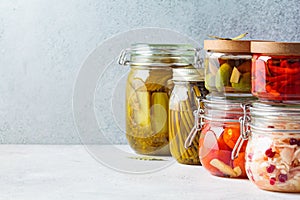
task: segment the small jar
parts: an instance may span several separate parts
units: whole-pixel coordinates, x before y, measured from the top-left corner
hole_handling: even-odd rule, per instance
[[[205,69],[205,86],[209,91],[211,93],[220,93],[226,96],[251,96],[251,62],[252,56],[250,52],[250,41],[242,40],[204,40],[204,49],[206,50]]]
[[[260,99],[263,100],[288,101],[293,100],[300,100],[300,55],[300,43],[282,42],[251,42],[251,52],[253,53],[252,74],[252,93]]]
[[[300,105],[294,104],[262,103],[256,102],[250,108],[251,123],[249,122],[251,133],[249,137],[246,153],[246,171],[249,178],[257,187],[266,190],[282,192],[300,192]]]
[[[189,147],[185,148],[185,142],[192,131],[198,131],[193,129],[195,122],[193,112],[199,108],[203,110],[203,106],[199,100],[204,98],[208,92],[204,86],[204,69],[194,69],[196,68],[186,69],[179,68],[177,69],[173,69],[173,77],[174,87],[171,94],[169,105],[170,116],[169,125],[170,147],[171,154],[179,163],[183,164],[200,165],[198,153],[199,144],[198,144],[200,133],[196,132],[191,134],[196,135],[191,139]]]
[[[195,51],[191,45],[179,44],[133,44],[130,48],[123,51],[119,59],[120,65],[130,65],[131,69],[127,77],[126,92],[126,137],[129,144],[136,153],[150,155],[170,155],[169,144],[168,113],[169,96],[173,85],[172,80],[172,68],[179,68],[192,67],[195,59]]]
[[[247,141],[244,142],[240,140],[240,118],[244,116],[244,111],[241,106],[241,103],[246,103],[252,100],[248,98],[231,100],[226,98],[216,97],[212,98],[208,95],[206,100],[204,100],[204,124],[202,128],[199,143],[199,156],[203,167],[213,175],[221,177],[238,178],[247,178],[245,168],[245,153]],[[240,146],[239,151],[235,150],[237,146]],[[238,155],[234,155],[237,151]]]

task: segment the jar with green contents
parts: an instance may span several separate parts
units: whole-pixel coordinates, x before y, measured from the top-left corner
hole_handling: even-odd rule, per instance
[[[172,78],[172,68],[191,68],[195,59],[195,50],[191,45],[185,44],[133,44],[130,48],[123,51],[118,62],[123,65],[130,65],[131,69],[127,77],[126,92],[126,137],[129,144],[136,153],[148,155],[170,155],[169,144],[169,129],[168,125],[169,115],[169,99],[171,91],[173,87]]]
[[[250,51],[250,41],[242,40],[204,40],[204,49],[206,50],[205,67],[205,86],[209,91],[211,93],[216,93],[223,94],[226,96],[251,96],[251,61],[252,57]]]
[[[199,105],[202,110],[203,107],[199,100],[203,99],[208,92],[204,86],[204,69],[198,69],[194,68],[188,69],[183,69],[179,68],[177,69],[173,69],[173,77],[174,87],[171,94],[169,106],[169,126],[170,146],[170,150],[172,155],[179,163],[186,164],[199,165],[200,163],[198,152],[199,142],[200,131],[195,130],[194,137],[191,139],[190,144],[186,149],[185,146],[185,142],[193,129],[195,123],[195,119],[193,115],[193,112],[198,109]]]

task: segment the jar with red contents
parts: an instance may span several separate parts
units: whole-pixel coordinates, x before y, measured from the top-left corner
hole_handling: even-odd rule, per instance
[[[205,109],[202,117],[204,120],[199,141],[199,156],[203,167],[213,175],[222,177],[239,178],[247,178],[245,167],[245,153],[247,141],[243,142],[240,139],[240,120],[243,115],[244,111],[240,104],[249,102],[253,100],[253,98],[230,99],[223,97],[212,96],[208,95],[207,99],[203,100]],[[234,149],[240,145],[238,154],[236,155]]]
[[[269,102],[256,102],[251,105],[249,114],[251,119],[245,124],[250,127],[250,131],[246,153],[246,172],[249,178],[258,188],[271,191],[284,192],[300,192],[300,105],[296,103],[289,103],[289,104]]]
[[[251,53],[253,53],[252,72],[252,94],[256,96],[261,100],[284,101],[289,101],[300,100],[300,54],[300,42],[251,42]]]

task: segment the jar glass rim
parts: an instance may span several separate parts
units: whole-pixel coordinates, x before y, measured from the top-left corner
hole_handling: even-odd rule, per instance
[[[173,71],[173,76],[172,80],[175,81],[179,81],[196,82],[204,82],[204,68],[197,68],[191,67],[193,68],[174,68]]]
[[[190,44],[158,44],[140,43],[132,44],[130,48],[126,49],[126,56],[127,54],[126,62],[133,66],[145,66],[152,67],[159,66],[166,67],[171,66],[175,68],[178,67],[192,66],[196,64],[199,58],[197,53],[199,50],[195,48]]]
[[[251,96],[249,96],[241,98],[233,98],[222,96],[212,96],[208,95],[207,94],[206,99],[203,99],[203,103],[206,105],[205,107],[223,111],[223,110],[225,111],[233,109],[240,109],[241,111],[242,114],[243,112],[243,107],[242,109],[243,103],[251,103],[251,101],[256,100]]]
[[[203,99],[204,107],[204,113],[203,118],[210,121],[223,122],[239,122],[240,117],[242,117],[244,113],[240,102],[225,100],[219,101],[211,99]]]
[[[225,122],[230,123],[238,123],[240,122],[239,119],[235,119],[223,118],[218,118],[209,116],[205,114],[201,117],[204,117],[202,118],[211,122],[222,122],[227,123]]]
[[[241,59],[250,59],[248,60],[252,59],[252,55],[249,53],[243,53],[227,52],[220,52],[209,50],[208,49],[206,53],[207,57],[214,59],[219,59],[217,58],[226,59],[236,60]]]
[[[261,131],[263,133],[270,133],[268,134],[275,133],[299,133],[300,135],[300,129],[283,129],[269,128],[265,128],[256,126],[251,123],[249,125],[251,129],[251,133],[253,133],[253,131],[258,132],[256,131]]]
[[[182,50],[185,51],[195,51],[195,48],[190,44],[181,43],[175,44],[163,44],[145,43],[135,43],[131,45],[130,50],[135,51],[141,51],[160,50],[173,51],[171,50],[178,51]]]
[[[299,119],[300,121],[300,104],[296,102],[288,104],[286,103],[265,102],[264,102],[253,102],[249,109],[252,116],[261,116],[265,118],[276,117],[295,117]]]

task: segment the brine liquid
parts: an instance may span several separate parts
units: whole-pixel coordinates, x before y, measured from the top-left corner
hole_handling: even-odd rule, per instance
[[[194,125],[194,119],[192,111],[176,111],[170,110],[170,150],[172,155],[179,163],[186,164],[198,165],[200,164],[200,160],[198,154],[198,153],[200,130],[197,134],[193,141],[191,146],[190,147],[186,149],[184,146],[185,140],[186,140]]]

